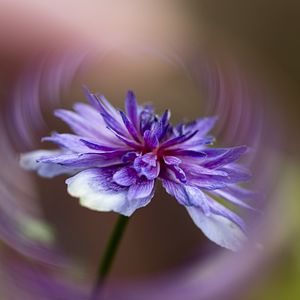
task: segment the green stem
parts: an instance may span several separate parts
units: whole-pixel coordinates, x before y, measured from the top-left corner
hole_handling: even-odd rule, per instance
[[[104,282],[106,279],[112,266],[113,262],[119,246],[127,224],[129,219],[129,217],[124,216],[120,214],[111,235],[104,252],[98,268],[96,283],[92,295],[92,299],[98,299],[101,290]]]

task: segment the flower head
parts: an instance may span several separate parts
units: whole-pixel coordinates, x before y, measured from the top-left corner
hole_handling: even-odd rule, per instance
[[[146,206],[153,198],[155,182],[160,180],[167,193],[175,197],[178,202],[185,207],[194,222],[210,240],[226,248],[233,250],[239,249],[245,239],[245,226],[243,221],[238,215],[219,203],[216,199],[220,197],[236,205],[246,208],[252,208],[243,201],[251,194],[237,184],[249,179],[248,172],[235,162],[248,150],[245,146],[229,148],[208,148],[215,141],[212,136],[207,135],[216,122],[216,117],[202,118],[190,123],[182,123],[172,127],[170,120],[170,111],[166,110],[161,116],[156,115],[151,105],[142,106],[138,105],[134,93],[129,90],[125,102],[125,112],[116,110],[103,96],[84,90],[90,104],[76,103],[73,111],[60,109],[55,111],[55,115],[69,125],[74,134],[54,133],[50,136],[42,139],[59,145],[58,150],[38,150],[21,155],[21,164],[25,169],[36,170],[40,176],[51,177],[62,174],[73,175],[66,180],[69,194],[80,199],[81,205],[97,211],[113,211],[129,217],[137,208]]]

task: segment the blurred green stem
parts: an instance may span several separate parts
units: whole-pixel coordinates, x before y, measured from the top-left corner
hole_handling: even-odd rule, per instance
[[[109,239],[98,268],[96,283],[92,295],[92,299],[97,299],[100,295],[101,290],[111,268],[119,246],[129,220],[129,217],[124,216],[120,214],[117,221]]]

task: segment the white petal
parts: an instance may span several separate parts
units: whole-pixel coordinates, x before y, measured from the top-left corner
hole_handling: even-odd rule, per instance
[[[222,216],[214,214],[205,215],[201,210],[201,208],[191,207],[186,207],[189,214],[194,222],[203,232],[210,240],[221,246],[233,251],[237,251],[242,248],[247,239],[240,227],[228,219]]]
[[[70,169],[66,169],[66,168],[60,165],[55,164],[43,163],[38,163],[37,160],[43,157],[48,157],[57,155],[61,153],[61,151],[59,150],[38,150],[30,152],[24,153],[20,155],[20,166],[26,170],[35,171],[41,176],[50,178],[63,174],[71,174]]]
[[[146,198],[129,200],[127,196],[128,194],[128,188],[121,187],[117,188],[115,183],[111,184],[110,178],[106,178],[102,173],[101,168],[94,168],[85,170],[66,180],[66,184],[68,185],[68,193],[72,196],[80,198],[80,204],[83,206],[96,211],[113,211],[129,217],[135,210],[148,204],[154,195],[152,194]]]

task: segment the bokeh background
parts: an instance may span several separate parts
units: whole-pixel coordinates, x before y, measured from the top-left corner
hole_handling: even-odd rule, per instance
[[[260,153],[256,174],[263,174],[268,203],[266,207],[264,233],[258,242],[266,246],[261,250],[251,249],[245,259],[243,280],[234,280],[220,284],[216,279],[215,284],[222,293],[222,299],[298,299],[300,295],[300,194],[298,187],[300,176],[299,138],[300,88],[300,4],[296,1],[126,1],[11,1],[1,0],[0,5],[0,31],[1,155],[1,199],[3,210],[11,217],[20,218],[15,205],[20,205],[33,219],[24,221],[24,226],[1,234],[0,258],[3,269],[0,273],[0,299],[81,299],[78,292],[66,292],[75,283],[85,291],[85,283],[93,281],[97,261],[116,218],[114,214],[93,212],[79,206],[77,200],[67,195],[63,178],[45,180],[18,170],[17,153],[41,147],[40,138],[53,130],[63,131],[68,129],[51,115],[56,107],[70,107],[76,101],[83,101],[81,83],[87,83],[92,90],[100,91],[120,108],[127,88],[134,89],[141,102],[153,102],[159,111],[171,106],[174,122],[185,118],[192,119],[216,111],[228,111],[231,127],[225,123],[218,125],[214,132],[222,140],[231,144],[247,143],[246,138],[258,137]],[[219,248],[206,240],[178,204],[159,190],[153,203],[133,216],[121,247],[111,275],[117,281],[143,282],[164,274],[186,272],[187,268],[196,263],[209,274],[215,271],[207,266],[220,259]],[[221,299],[219,294],[202,294],[191,288],[185,299]],[[46,281],[54,275],[61,289],[51,296],[41,295],[51,284]],[[223,272],[234,273],[244,261],[231,257]],[[23,239],[45,245],[45,249],[25,248],[21,246]],[[221,87],[214,82],[221,79],[226,88],[216,105],[212,100]],[[49,257],[46,251],[54,246],[57,251],[65,255],[62,263],[60,254]],[[243,117],[248,117],[246,135],[240,135]],[[6,224],[6,214],[0,214],[1,224]],[[236,120],[234,109],[237,105],[240,119]],[[152,299],[147,293],[142,299]]]

